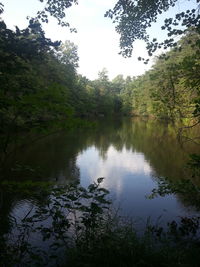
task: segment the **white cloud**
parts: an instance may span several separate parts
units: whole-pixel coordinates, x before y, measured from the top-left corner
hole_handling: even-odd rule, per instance
[[[109,189],[115,189],[118,195],[122,192],[124,183],[123,179],[126,174],[130,175],[132,180],[138,179],[138,176],[142,177],[142,179],[148,179],[151,174],[152,170],[150,165],[145,159],[144,155],[135,151],[130,151],[123,148],[122,151],[118,151],[112,146],[110,146],[106,154],[106,158],[104,159],[99,155],[99,151],[94,146],[89,148],[85,151],[79,154],[77,158],[77,165],[80,169],[80,173],[81,177],[83,183],[89,184],[96,180],[99,177],[106,177],[102,185]]]

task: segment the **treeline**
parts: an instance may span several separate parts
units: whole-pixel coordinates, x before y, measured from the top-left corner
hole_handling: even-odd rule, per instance
[[[31,18],[28,28],[21,30],[17,27],[13,30],[8,29],[4,21],[0,20],[0,133],[1,145],[0,150],[6,152],[9,145],[16,137],[35,129],[43,130],[55,127],[71,127],[82,119],[98,117],[126,115],[151,116],[175,121],[179,119],[198,123],[200,118],[200,40],[198,31],[191,30],[179,42],[177,47],[157,58],[152,68],[143,75],[136,78],[132,77],[123,78],[123,75],[119,75],[110,82],[106,68],[99,72],[98,79],[91,81],[77,73],[78,62],[79,58],[76,45],[69,41],[63,42],[53,42],[45,36],[40,23]]]
[[[171,121],[178,121],[176,120],[199,122],[200,118],[200,35],[197,31],[191,30],[178,42],[178,46],[156,58],[153,67],[143,75],[136,78],[129,78],[121,92],[124,113],[129,114],[143,116],[150,116],[167,119]]]
[[[17,136],[29,132],[33,129],[45,130],[55,126],[56,128],[65,126],[71,127],[78,122],[80,122],[80,118],[87,117],[111,115],[119,110],[119,97],[111,93],[109,80],[104,70],[99,75],[99,79],[93,82],[82,76],[77,74],[78,61],[79,59],[76,45],[69,41],[64,43],[58,42],[52,42],[50,39],[46,38],[41,26],[37,21],[30,19],[28,28],[21,30],[17,26],[15,30],[8,29],[4,21],[0,21],[0,126],[1,151],[6,152],[9,145]]]

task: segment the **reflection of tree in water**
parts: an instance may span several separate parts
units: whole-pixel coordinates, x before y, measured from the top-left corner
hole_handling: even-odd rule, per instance
[[[123,120],[121,126],[117,129],[109,131],[101,137],[105,139],[104,146],[104,158],[107,151],[105,148],[105,144],[107,144],[107,150],[111,144],[117,151],[121,151],[124,147],[128,150],[139,152],[142,152],[145,156],[146,161],[149,163],[153,171],[152,177],[159,185],[160,177],[169,177],[171,186],[178,183],[180,189],[183,185],[182,179],[185,178],[191,177],[191,171],[186,166],[188,159],[188,154],[191,153],[198,152],[198,148],[194,147],[191,143],[186,144],[184,148],[181,147],[176,137],[176,130],[172,125],[164,123],[159,123],[155,121],[143,121],[134,119],[130,125],[130,120]],[[185,186],[185,190],[184,194],[178,190],[174,192],[183,206],[188,207],[192,206],[200,210],[200,196],[195,187],[191,186],[186,181]],[[102,149],[101,143],[94,143],[99,150]]]
[[[62,171],[58,176],[56,179],[57,182],[60,183],[64,184],[69,181],[72,181],[79,182],[80,178],[80,171],[78,167],[76,165],[76,158],[74,158],[69,160],[66,166],[66,169],[62,170]]]
[[[9,218],[9,213],[10,215],[11,208],[13,204],[13,197],[3,190],[0,191],[1,196],[0,211],[1,216],[0,217],[0,237],[6,232],[8,232],[11,225]]]
[[[164,123],[151,120],[142,120],[140,119],[106,120],[99,121],[97,129],[85,129],[69,134],[60,134],[49,137],[37,144],[35,144],[22,153],[23,157],[21,157],[23,164],[29,165],[36,169],[39,164],[43,179],[64,179],[68,180],[74,178],[78,179],[79,173],[76,164],[76,159],[78,155],[89,147],[93,146],[99,151],[99,155],[105,160],[109,147],[112,146],[119,152],[125,147],[127,150],[139,152],[144,154],[146,160],[155,172],[158,177],[168,177],[173,180],[180,179],[184,177],[188,177],[186,168],[183,168],[188,160],[188,153],[196,152],[189,142],[186,147],[187,152],[181,148],[176,138],[176,129],[169,124]]]
[[[200,211],[200,183],[199,179],[200,175],[200,155],[195,154],[191,154],[190,159],[187,164],[187,169],[189,170],[189,174],[187,178],[184,178],[174,182],[174,181],[171,180],[166,178],[161,181],[162,182],[158,181],[158,188],[154,189],[155,193],[160,194],[160,192],[162,192],[164,196],[166,192],[166,194],[176,194],[177,197],[180,203],[185,207],[193,208],[194,211]]]
[[[11,185],[15,181],[23,184],[30,180],[35,182],[42,181],[48,181],[61,183],[65,183],[70,180],[79,181],[79,170],[76,164],[76,150],[75,150],[77,142],[68,143],[66,136],[52,135],[33,144],[23,149],[16,151],[16,154],[7,160],[2,177],[6,180],[10,181]],[[35,205],[40,205],[45,199],[39,199],[38,195],[31,190],[30,195],[17,192],[14,190],[13,192],[1,187],[1,193],[0,212],[1,216],[0,223],[0,231],[5,232],[9,231],[12,224],[10,220],[9,215],[17,203],[25,201],[33,201]]]
[[[20,181],[26,181],[31,179],[35,181],[58,181],[58,183],[64,183],[71,180],[79,181],[80,173],[76,161],[78,155],[89,147],[93,146],[98,150],[101,157],[105,160],[107,155],[108,150],[112,145],[119,153],[124,147],[128,150],[143,153],[147,161],[155,173],[155,177],[168,177],[173,182],[187,176],[187,171],[183,167],[187,161],[187,154],[179,145],[176,138],[176,132],[174,128],[168,124],[150,120],[133,119],[104,120],[100,121],[95,129],[91,129],[77,130],[76,132],[55,134],[32,144],[16,152],[7,162],[7,167],[4,176],[7,179]],[[11,194],[3,196],[9,200],[3,202],[2,210],[5,218],[9,214],[12,204],[21,198]],[[23,168],[13,171],[16,161]],[[187,144],[187,151],[191,152],[195,152],[193,147]],[[22,166],[28,166],[25,171]]]
[[[43,182],[25,181],[18,182],[12,181],[8,181],[6,182],[2,182],[0,186],[1,186],[1,196],[0,215],[1,213],[0,222],[0,239],[4,233],[8,233],[17,222],[21,215],[16,214],[16,218],[12,216],[12,213],[16,208],[22,211],[24,206],[28,205],[39,206],[46,202],[46,201],[50,196],[50,191],[46,191],[49,193],[44,194],[45,190],[43,190],[48,188],[48,184]]]
[[[126,127],[126,132],[123,134],[127,136],[126,143],[126,147],[135,150],[144,154],[146,159],[155,171],[158,176],[165,176],[170,177],[174,179],[178,179],[185,176],[185,170],[183,167],[187,161],[188,154],[183,150],[182,150],[176,139],[176,130],[169,125],[163,123],[159,123],[154,121],[134,121],[131,128]],[[130,132],[126,135],[127,130]],[[188,150],[192,149],[188,146]]]
[[[171,179],[165,177],[161,177],[157,176],[154,172],[154,174],[152,174],[152,178],[157,182],[157,186],[152,191],[152,192],[149,197],[151,199],[155,198],[158,196],[164,197],[167,195],[173,194],[176,196],[177,200],[182,207],[185,208],[192,208],[194,212],[199,212],[200,210],[200,185],[199,181],[195,181],[193,177],[189,176],[188,179],[184,178],[185,179],[175,180],[175,181]]]
[[[186,193],[176,193],[177,199],[181,206],[185,208],[186,207],[191,209],[192,208],[194,212],[199,212],[200,210],[200,193],[195,190],[193,191],[189,191]]]

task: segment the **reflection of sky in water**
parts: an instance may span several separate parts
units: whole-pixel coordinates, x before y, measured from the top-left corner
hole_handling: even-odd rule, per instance
[[[143,154],[135,151],[128,150],[124,147],[121,151],[117,151],[113,146],[110,146],[106,154],[103,158],[98,150],[93,145],[78,155],[76,163],[80,170],[80,177],[82,186],[87,186],[99,177],[105,177],[104,181],[101,185],[110,190],[112,196],[115,200],[116,204],[120,206],[123,214],[142,218],[146,218],[150,217],[156,219],[160,216],[165,217],[162,219],[167,220],[174,219],[177,215],[182,216],[191,212],[185,209],[177,200],[175,196],[169,195],[171,196],[160,197],[150,200],[145,197],[150,194],[152,189],[158,186],[157,184],[152,178],[153,169],[146,160]]]
[[[99,177],[104,177],[106,178],[103,183],[103,185],[111,189],[115,188],[116,192],[120,193],[122,189],[123,183],[122,181],[125,174],[132,175],[131,179],[136,179],[140,174],[144,180],[146,176],[150,176],[151,172],[151,168],[145,159],[142,153],[133,152],[124,148],[119,152],[112,146],[110,146],[106,154],[106,157],[104,158],[101,157],[99,151],[93,146],[77,156],[77,165],[79,166],[81,173],[82,182],[85,186],[94,181]]]

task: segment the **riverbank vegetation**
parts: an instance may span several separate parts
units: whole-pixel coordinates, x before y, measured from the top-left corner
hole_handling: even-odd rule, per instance
[[[200,94],[199,87],[200,60],[199,33],[191,29],[178,43],[179,49],[175,48],[155,59],[153,67],[143,75],[136,77],[129,77],[125,78],[120,74],[110,82],[106,68],[99,72],[98,80],[91,81],[77,73],[78,61],[78,55],[77,46],[69,41],[64,43],[54,42],[46,38],[40,24],[36,21],[30,20],[29,28],[22,30],[18,28],[14,31],[7,28],[5,23],[1,20],[1,46],[0,50],[1,62],[1,104],[0,108],[1,116],[0,126],[1,144],[1,150],[6,154],[9,145],[29,132],[51,130],[84,126],[80,119],[90,120],[99,117],[126,115],[130,116],[146,116],[182,122],[182,126],[198,125],[200,116],[199,105]]]
[[[78,60],[77,47],[68,40],[63,45],[59,42],[54,42],[46,38],[40,24],[31,19],[28,28],[20,30],[17,26],[15,31],[8,29],[5,23],[1,20],[0,27],[1,43],[0,47],[1,69],[0,77],[1,85],[0,98],[1,96],[0,109],[1,118],[0,123],[1,151],[7,154],[8,146],[24,135],[33,131],[39,132],[51,129],[73,128],[73,126],[84,126],[80,123],[80,119],[84,117],[88,118],[97,115],[110,115],[118,111],[117,107],[118,97],[111,94],[107,88],[108,78],[102,73],[97,81],[94,82],[95,86],[91,86],[89,81],[77,73]]]
[[[19,183],[2,183],[1,185],[11,193],[20,194],[24,197],[32,191],[38,201],[28,207],[22,218],[17,217],[13,214],[9,223],[12,224],[15,234],[11,232],[3,235],[0,240],[0,261],[3,266],[47,266],[50,262],[52,266],[162,266],[192,266],[196,267],[199,261],[199,235],[200,217],[187,218],[185,217],[180,218],[179,222],[173,221],[164,226],[159,225],[152,225],[150,220],[140,232],[136,231],[134,221],[129,219],[120,217],[118,213],[113,210],[109,196],[109,191],[100,186],[104,178],[98,178],[97,182],[88,186],[88,188],[84,188],[76,184],[70,184],[66,186],[57,187],[46,183],[27,182],[23,185]],[[41,240],[40,245],[33,241],[37,235],[37,240]]]
[[[126,102],[125,109],[135,115],[144,115],[167,119],[171,121],[181,120],[186,122],[190,121],[199,122],[199,99],[200,75],[199,77],[200,69],[200,63],[199,53],[200,55],[199,39],[200,35],[191,29],[178,43],[178,48],[172,49],[159,57],[155,58],[155,62],[151,70],[146,72],[145,74],[135,79],[130,83],[129,87],[125,88],[122,94],[122,97]]]
[[[39,19],[47,20],[46,13],[38,13],[38,18],[29,20],[29,26],[25,29],[9,29],[4,21],[0,21],[0,151],[2,167],[6,157],[13,148],[37,135],[46,135],[51,132],[95,126],[94,121],[98,118],[128,116],[140,116],[166,120],[174,123],[179,122],[179,136],[184,131],[200,124],[200,33],[198,21],[199,15],[188,26],[186,31],[182,32],[182,36],[176,44],[168,41],[162,45],[168,51],[157,56],[151,69],[139,77],[124,77],[120,74],[110,82],[107,70],[103,69],[99,72],[98,79],[91,81],[78,73],[78,47],[68,40],[63,43],[46,38]],[[17,183],[9,181],[9,177],[4,177],[0,187],[10,194],[23,195],[24,199],[31,189],[34,202],[23,218],[19,220],[17,216],[10,214],[6,219],[8,233],[2,233],[0,240],[0,263],[4,266],[29,266],[33,265],[44,266],[52,259],[57,264],[71,266],[198,266],[199,260],[199,217],[191,218],[180,218],[180,222],[169,222],[165,229],[159,226],[148,224],[141,236],[137,233],[132,222],[125,221],[111,210],[111,201],[107,199],[109,192],[99,184],[104,180],[100,177],[97,182],[85,188],[73,184],[66,187],[58,187],[54,185],[33,181]],[[192,179],[175,183],[165,177],[158,180],[158,188],[154,189],[149,199],[157,195],[162,196],[173,193],[183,196],[184,201],[192,203],[199,208],[199,190],[198,185],[200,161],[198,155],[192,155],[192,159],[189,163],[194,171]],[[36,234],[43,244],[50,244],[51,252],[35,246],[33,239]],[[177,20],[194,17],[195,12],[188,12],[177,16]],[[17,163],[11,171],[15,175],[26,168]],[[138,145],[143,148],[144,143],[152,139],[145,139],[140,133]],[[48,1],[49,7],[46,11],[53,14],[52,3],[57,1]],[[130,147],[133,141],[131,132],[126,144]],[[57,19],[62,24],[62,13],[57,12]],[[69,0],[63,7],[68,7],[73,3],[78,2]],[[191,140],[198,142],[200,136],[194,136]],[[155,48],[149,43],[149,54]],[[158,158],[154,157],[155,165],[159,163]],[[171,23],[167,20],[166,24],[169,29]],[[148,153],[155,153],[155,149],[151,149]],[[0,3],[0,13],[4,11]],[[129,55],[131,50],[124,50]],[[116,5],[116,15],[119,10]],[[57,257],[60,252],[63,257]],[[66,261],[61,263],[59,258]],[[0,207],[4,201],[0,200]],[[27,167],[30,174],[31,169]]]

